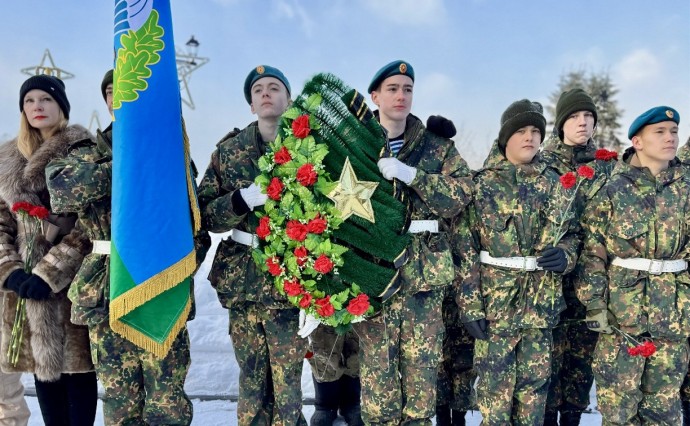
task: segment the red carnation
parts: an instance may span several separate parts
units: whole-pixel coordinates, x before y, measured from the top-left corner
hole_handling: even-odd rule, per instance
[[[264,216],[259,219],[259,224],[256,229],[256,233],[259,238],[265,240],[268,235],[270,235],[270,219],[268,216]]]
[[[286,234],[290,239],[298,241],[304,241],[308,233],[307,226],[296,220],[291,220],[287,222],[286,229]]]
[[[311,351],[307,351],[305,354],[304,358],[307,359],[311,359],[313,357],[314,353]]]
[[[330,272],[333,268],[333,263],[327,256],[322,254],[316,260],[314,264],[314,269],[318,272],[325,274]]]
[[[317,299],[315,302],[317,314],[323,317],[327,317],[332,316],[335,312],[334,308],[330,301],[330,296],[326,296],[326,297],[321,299]]]
[[[318,215],[314,219],[310,220],[307,225],[308,232],[315,234],[321,234],[326,230],[327,226],[327,221]]]
[[[274,154],[274,159],[276,163],[281,165],[286,163],[292,160],[292,158],[289,152],[286,147],[283,146],[279,151]]]
[[[268,268],[268,272],[273,276],[277,276],[281,274],[283,269],[280,265],[280,261],[277,257],[273,256],[271,257],[270,257],[266,260],[266,264]]]
[[[643,357],[647,358],[651,356],[656,352],[656,348],[655,344],[651,341],[647,340],[641,345],[640,346],[640,355]]]
[[[272,199],[276,201],[280,200],[282,191],[284,186],[280,180],[276,177],[271,179],[271,180],[266,190],[267,196]]]
[[[581,165],[577,170],[577,174],[589,180],[591,180],[594,176],[595,172],[594,171],[591,167],[586,165]]]
[[[570,189],[571,188],[575,185],[577,178],[574,172],[568,172],[560,177],[560,181],[562,186],[566,189]]]
[[[360,293],[359,295],[352,299],[349,303],[347,307],[347,311],[351,314],[357,316],[364,314],[368,310],[370,305],[368,296],[364,293]]]
[[[296,296],[300,295],[303,291],[303,288],[295,278],[291,279],[293,280],[285,280],[284,283],[284,287],[285,293],[289,296]]]
[[[296,262],[299,266],[303,266],[306,262],[306,260],[308,253],[307,249],[303,246],[298,246],[300,247],[295,248],[293,252],[296,258]]]
[[[612,151],[605,149],[598,149],[595,153],[595,159],[604,161],[617,160],[618,158],[618,153],[614,151]]]
[[[16,213],[20,211],[23,211],[28,214],[34,206],[31,204],[27,202],[17,202],[12,205],[11,210]]]
[[[29,215],[37,218],[42,220],[47,218],[50,214],[49,210],[44,207],[40,206],[33,206],[29,212]]]
[[[299,303],[299,306],[303,309],[304,309],[308,308],[311,304],[312,298],[311,294],[307,293],[305,293],[302,297]]]
[[[314,184],[317,180],[318,176],[311,163],[306,163],[300,167],[297,171],[296,178],[298,182],[304,186],[310,186]]]
[[[298,117],[293,121],[292,126],[293,133],[295,137],[301,139],[305,138],[309,135],[310,131],[309,122],[309,116],[305,114]]]

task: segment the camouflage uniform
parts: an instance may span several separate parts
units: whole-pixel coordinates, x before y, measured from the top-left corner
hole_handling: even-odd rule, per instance
[[[461,271],[462,285],[458,292],[457,298],[465,323],[485,318],[490,322],[487,331],[489,339],[475,341],[474,363],[479,377],[477,390],[478,404],[483,417],[483,424],[492,425],[506,424],[527,425],[542,424],[551,367],[552,328],[558,323],[559,315],[565,307],[560,274],[550,273],[546,276],[543,270],[526,271],[483,264],[479,261],[480,250],[486,251],[495,258],[537,256],[551,243],[549,236],[553,228],[557,226],[555,208],[561,208],[558,174],[537,157],[529,164],[515,166],[501,153],[496,140],[482,170],[475,177],[475,200],[469,215],[469,226],[473,236],[469,241],[472,254],[469,262],[463,263]],[[562,225],[561,230],[568,231],[557,245],[565,251],[567,260],[566,274],[575,269],[578,240],[573,220]]]
[[[546,407],[546,412],[556,416],[558,411],[580,413],[588,407],[590,391],[594,380],[591,365],[598,334],[588,329],[584,322],[586,309],[579,301],[575,293],[575,282],[580,273],[577,269],[563,277],[563,291],[566,304],[566,309],[561,315],[559,324],[553,329],[552,372]],[[596,143],[591,139],[583,146],[568,146],[553,134],[544,144],[541,156],[543,162],[556,169],[561,176],[569,172],[577,172],[577,168],[586,164],[595,170],[594,181],[584,180],[580,187],[578,197],[573,204],[576,221],[581,217],[586,203],[598,190],[612,170],[615,162],[595,159]]]
[[[104,418],[106,425],[140,425],[149,424],[186,425],[192,422],[192,406],[183,389],[185,378],[190,364],[189,341],[186,328],[182,330],[164,359],[158,358],[120,336],[111,329],[109,323],[109,255],[92,253],[87,255],[69,290],[68,296],[72,303],[71,319],[74,324],[88,325],[92,357],[99,379],[105,390],[103,401]],[[105,131],[97,133],[97,141],[82,141],[72,145],[69,155],[64,159],[50,163],[46,171],[48,186],[56,211],[78,213],[79,225],[91,240],[111,240],[111,182],[112,156],[111,143],[112,131],[110,126]],[[200,247],[199,255],[201,260],[211,241],[206,239],[205,248]]]
[[[684,413],[686,412],[690,414],[690,368],[685,378],[681,387],[680,393],[681,399],[684,405]],[[677,157],[683,164],[686,168],[690,167],[690,140],[679,148],[677,152]]]
[[[424,232],[414,235],[408,251],[409,261],[400,270],[400,290],[384,303],[380,314],[366,321],[355,324],[354,328],[360,338],[360,359],[362,390],[362,417],[366,424],[430,424],[434,413],[438,367],[441,361],[443,337],[442,304],[446,287],[451,284],[455,272],[450,248],[448,223],[439,220],[439,233]],[[472,187],[470,170],[449,139],[442,138],[426,130],[418,118],[410,114],[407,119],[403,146],[397,157],[401,162],[418,169],[417,174],[405,191],[411,205],[411,220],[433,220],[453,217],[471,201]]]
[[[339,380],[344,375],[351,377],[359,377],[359,339],[353,330],[348,331],[345,335],[338,335],[333,327],[323,325],[319,325],[312,333],[309,337],[311,341],[310,349],[313,355],[309,360],[315,379],[320,382],[331,382]]]
[[[594,355],[593,368],[597,385],[597,398],[604,424],[636,424],[677,425],[681,423],[678,392],[688,367],[688,337],[690,333],[690,274],[686,271],[656,274],[625,268],[610,264],[613,258],[690,259],[690,245],[687,231],[690,227],[690,180],[678,161],[674,160],[656,178],[645,168],[634,167],[628,164],[635,150],[630,148],[615,168],[609,180],[591,201],[583,217],[586,235],[580,263],[586,273],[576,289],[578,297],[585,306],[601,306],[613,315],[612,325],[638,339],[651,338],[658,348],[656,354],[646,359],[629,355],[626,350],[627,344],[618,332],[600,336]]]
[[[306,424],[301,409],[301,377],[303,360],[307,349],[307,341],[298,336],[299,310],[289,305],[286,297],[282,295],[256,266],[251,255],[252,247],[238,243],[228,237],[219,243],[209,278],[223,306],[229,310],[231,337],[240,369],[238,425],[260,424],[289,425]],[[229,232],[232,228],[253,234],[257,219],[251,211],[236,213],[240,188],[249,186],[260,172],[257,165],[258,160],[265,152],[266,144],[259,133],[258,124],[254,122],[244,129],[231,132],[219,142],[199,187],[199,200],[202,211],[202,228],[212,232]]]

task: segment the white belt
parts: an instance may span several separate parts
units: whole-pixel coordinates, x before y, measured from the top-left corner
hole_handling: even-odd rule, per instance
[[[410,225],[408,231],[410,233],[420,233],[424,232],[437,233],[439,232],[438,220],[411,220]]]
[[[258,238],[255,234],[249,233],[236,229],[232,229],[230,232],[230,238],[234,241],[243,245],[250,246],[255,248],[259,246],[259,242]]]
[[[612,264],[623,268],[636,270],[645,271],[653,275],[659,275],[663,273],[670,273],[682,271],[688,269],[688,262],[682,259],[672,260],[661,260],[641,258],[627,258],[625,259],[617,257],[612,261]]]
[[[111,254],[111,241],[109,240],[96,240],[92,241],[92,245],[93,243],[92,253],[96,254],[109,255]]]
[[[500,257],[496,258],[491,256],[487,251],[480,251],[480,262],[486,264],[520,270],[529,271],[542,270],[542,268],[537,266],[536,256],[518,257]]]

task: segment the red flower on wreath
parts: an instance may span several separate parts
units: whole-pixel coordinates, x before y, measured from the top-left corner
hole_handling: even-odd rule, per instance
[[[327,317],[332,316],[335,312],[334,308],[330,301],[330,296],[326,296],[326,297],[321,299],[317,299],[315,302],[317,314],[323,317]]]
[[[280,200],[282,192],[284,187],[282,183],[279,178],[275,177],[271,179],[266,191],[268,197],[276,201]]]
[[[309,126],[309,115],[305,115],[298,116],[292,123],[292,127],[293,133],[295,137],[301,139],[306,138],[309,134],[311,130]]]
[[[321,234],[326,230],[327,226],[327,221],[318,215],[314,219],[310,220],[307,225],[308,232],[315,234]]]
[[[280,265],[280,259],[275,256],[273,256],[266,259],[266,264],[268,268],[268,272],[273,276],[277,276],[281,274],[283,270],[281,266]]]
[[[360,294],[351,300],[350,301],[347,307],[347,311],[351,314],[357,316],[362,315],[368,310],[370,305],[369,301],[369,297],[364,293],[360,293]]]
[[[303,293],[303,288],[299,283],[296,278],[292,278],[294,279],[284,281],[284,287],[285,293],[289,296],[297,296]]]
[[[295,240],[300,242],[305,240],[308,233],[307,226],[296,220],[291,220],[287,222],[286,229],[286,234],[290,239]]]
[[[297,171],[296,178],[299,183],[306,187],[313,185],[317,180],[318,176],[311,163],[306,163],[300,167]]]
[[[295,248],[293,252],[296,258],[296,262],[298,266],[303,266],[306,262],[308,253],[307,249],[303,246],[298,246],[300,247]]]
[[[618,158],[618,153],[614,151],[612,151],[605,149],[598,149],[595,153],[595,159],[605,161],[617,160]]]
[[[292,158],[289,152],[285,146],[283,146],[279,151],[274,154],[274,160],[276,163],[281,165],[286,163],[292,160]]]
[[[334,264],[327,256],[322,254],[316,260],[314,264],[314,269],[318,272],[325,274],[330,272],[333,268]]]
[[[569,172],[559,177],[560,181],[560,182],[563,187],[563,188],[568,189],[572,188],[575,185],[577,178],[574,172]]]
[[[304,309],[308,308],[311,304],[312,299],[312,295],[308,293],[307,293],[303,295],[299,303],[299,306]]]
[[[594,171],[591,167],[586,165],[581,165],[577,170],[578,175],[587,179],[590,180],[594,177],[595,172]]]
[[[264,240],[265,240],[267,236],[271,234],[270,225],[270,219],[268,216],[264,216],[259,219],[259,224],[256,229],[256,233],[258,237]]]

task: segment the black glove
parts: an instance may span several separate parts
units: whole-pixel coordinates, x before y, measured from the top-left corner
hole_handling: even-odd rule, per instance
[[[22,298],[37,300],[45,300],[49,298],[52,293],[52,289],[50,287],[43,279],[38,276],[32,274],[21,286],[19,290],[19,296]]]
[[[564,250],[559,247],[547,247],[537,259],[537,265],[545,270],[563,274],[567,267],[567,258]]]
[[[453,122],[445,117],[438,115],[431,115],[427,120],[426,126],[428,130],[437,135],[443,137],[447,138],[451,138],[455,136],[457,132]]]
[[[487,327],[488,323],[485,318],[480,318],[482,319],[466,322],[465,321],[464,325],[469,334],[476,339],[484,340],[488,340],[488,336],[486,332]]]
[[[4,283],[4,288],[16,292],[14,293],[19,293],[20,288],[22,283],[31,277],[31,275],[25,272],[21,269],[17,269],[10,274]]]

